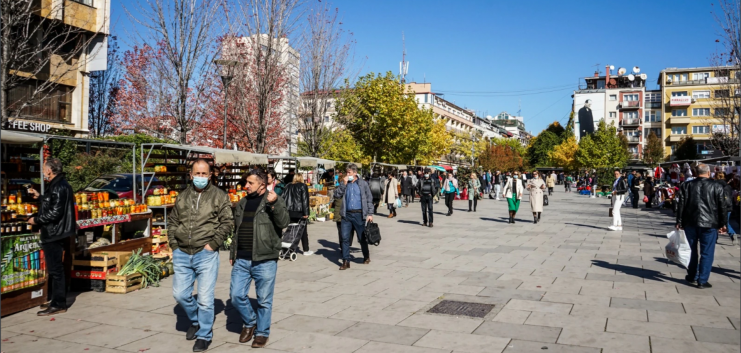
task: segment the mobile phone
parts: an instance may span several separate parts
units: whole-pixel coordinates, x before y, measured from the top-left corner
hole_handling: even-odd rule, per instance
[[[28,190],[29,190],[33,189],[33,185],[31,184],[24,184],[23,186]]]

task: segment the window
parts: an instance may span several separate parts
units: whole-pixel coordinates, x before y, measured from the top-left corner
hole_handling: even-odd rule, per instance
[[[645,95],[645,101],[648,102],[656,102],[660,103],[662,101],[660,92],[646,92]]]
[[[729,110],[728,108],[715,108],[714,111],[714,115],[717,117],[723,117],[728,116],[730,111]]]
[[[692,129],[692,133],[695,134],[708,134],[710,131],[710,127],[708,126],[693,126]]]
[[[692,93],[692,97],[695,98],[699,98],[701,99],[706,98],[710,98],[710,91],[708,90],[702,90],[700,91],[693,91]]]
[[[617,99],[617,95],[609,95],[609,100],[612,101],[616,101]]]
[[[728,125],[713,125],[712,128],[712,132],[715,133],[728,133],[729,129],[730,131],[730,126]]]
[[[692,110],[693,116],[710,116],[710,108],[693,108]]]
[[[674,154],[676,151],[676,147],[678,146],[674,145],[669,146],[671,147],[671,154]]]
[[[686,127],[672,127],[672,135],[682,135],[686,134]]]
[[[688,95],[687,91],[674,91],[676,92],[672,92],[671,95],[673,97],[681,97],[688,96]]]
[[[28,103],[20,112],[20,117],[29,117],[42,120],[71,121],[71,112],[72,92],[73,88],[60,85],[44,93],[36,93],[36,97],[41,96],[41,99],[32,97],[37,89],[36,85],[37,81],[30,80],[30,82],[10,89],[7,100],[9,113],[13,114],[21,104]]]
[[[659,111],[646,111],[645,113],[645,117],[644,121],[647,122],[661,122],[661,112]]]
[[[681,74],[680,77],[680,81],[687,81],[688,75],[686,74]]]
[[[730,93],[728,89],[724,89],[726,90],[715,90],[715,98],[728,98],[730,97]]]
[[[661,137],[662,128],[650,128],[644,130],[646,140],[649,136],[652,131],[658,138],[662,138]]]
[[[639,95],[637,94],[625,94],[627,95],[623,95],[623,100],[626,101],[638,101],[638,99]]]
[[[330,122],[330,118],[329,116],[325,116],[324,119],[325,123],[329,123]]]
[[[93,0],[73,0],[71,1],[75,2],[90,6],[92,7],[93,5]]]
[[[428,103],[428,94],[424,94],[424,102],[427,103]]]
[[[672,116],[675,117],[682,117],[687,116],[687,109],[673,109],[672,112]]]
[[[703,142],[697,142],[696,146],[697,150],[697,154],[702,154],[703,151],[707,151],[712,150],[711,147],[712,146],[707,145],[705,141],[701,141]]]
[[[616,112],[609,112],[609,117],[612,118],[616,118]]]
[[[709,77],[711,73],[705,72],[702,73],[692,73],[692,79],[693,81],[700,80],[704,80],[704,79]]]
[[[623,115],[624,120],[633,120],[638,118],[638,112],[634,111],[630,112],[624,112]]]

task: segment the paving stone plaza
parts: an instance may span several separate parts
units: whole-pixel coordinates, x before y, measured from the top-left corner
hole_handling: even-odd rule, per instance
[[[507,202],[486,200],[479,203],[478,213],[467,213],[467,201],[455,201],[455,215],[446,218],[443,203],[436,204],[434,228],[422,228],[419,203],[399,210],[397,219],[377,218],[384,238],[379,247],[371,247],[371,263],[363,266],[360,252],[349,270],[339,271],[337,232],[334,222],[312,224],[308,230],[315,256],[299,256],[296,262],[280,261],[269,344],[262,352],[355,352],[362,353],[525,352],[576,353],[641,352],[664,353],[701,352],[739,352],[740,251],[722,236],[717,247],[710,289],[698,289],[685,284],[686,270],[665,260],[662,252],[674,223],[669,210],[623,208],[623,232],[607,231],[609,200],[566,194],[558,186],[539,223],[535,225],[525,196],[516,225],[507,224]],[[36,316],[36,309],[1,318],[3,353],[30,352],[190,352],[194,342],[184,339],[189,323],[172,298],[172,279],[167,277],[159,286],[122,295],[90,292],[69,294],[70,311],[52,318]],[[249,344],[238,344],[241,320],[229,301],[230,270],[228,253],[222,252],[216,296],[216,314],[213,342],[208,352],[220,353],[250,351]],[[456,315],[427,312],[446,300],[435,312],[473,307]]]

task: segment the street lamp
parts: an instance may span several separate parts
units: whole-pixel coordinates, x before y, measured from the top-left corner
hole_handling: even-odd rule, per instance
[[[234,77],[234,68],[239,62],[231,60],[215,60],[214,63],[220,66],[220,77],[221,77],[225,92],[224,103],[224,111],[223,134],[223,147],[221,148],[227,149],[227,109],[228,89],[230,84]]]

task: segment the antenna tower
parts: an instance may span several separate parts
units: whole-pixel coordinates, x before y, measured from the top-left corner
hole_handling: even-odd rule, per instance
[[[402,60],[400,63],[400,70],[401,82],[402,84],[406,83],[406,79],[405,78],[408,72],[409,61],[408,63],[406,60],[406,54],[405,41],[404,32],[402,32],[403,51]]]

